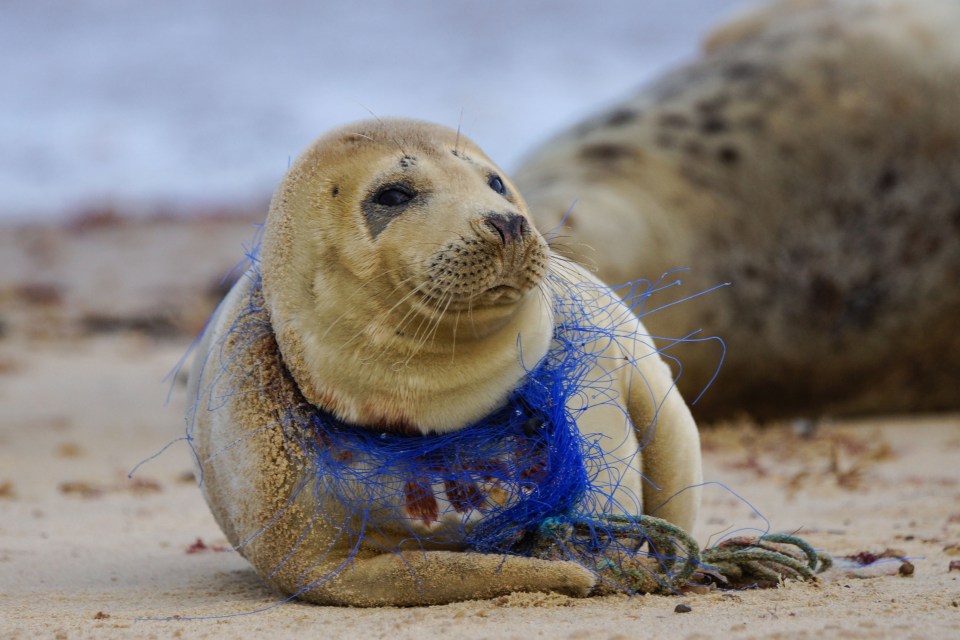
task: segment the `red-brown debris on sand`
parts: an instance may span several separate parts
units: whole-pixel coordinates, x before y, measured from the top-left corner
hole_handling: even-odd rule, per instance
[[[873,564],[879,560],[893,558],[898,559],[902,559],[906,557],[906,553],[902,550],[888,548],[881,552],[877,553],[866,551],[862,551],[855,554],[844,556],[844,558],[856,562],[862,566]]]
[[[228,550],[226,547],[218,545],[207,545],[199,536],[186,550],[186,554],[192,554],[209,551],[214,552],[224,552]]]

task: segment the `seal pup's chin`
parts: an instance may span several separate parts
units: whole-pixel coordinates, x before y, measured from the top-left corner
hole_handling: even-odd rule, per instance
[[[522,299],[526,292],[519,289],[513,286],[504,284],[500,284],[492,287],[483,292],[478,298],[479,303],[491,305],[506,304],[512,304],[518,302]]]

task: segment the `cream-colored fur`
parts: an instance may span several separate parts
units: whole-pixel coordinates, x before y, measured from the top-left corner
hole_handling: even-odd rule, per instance
[[[304,471],[278,424],[284,411],[313,404],[359,426],[415,434],[457,430],[501,407],[524,373],[548,351],[554,331],[553,295],[569,296],[573,287],[592,300],[592,322],[616,328],[616,340],[600,338],[584,348],[600,352],[594,375],[611,379],[611,403],[597,403],[583,413],[577,425],[584,433],[601,433],[616,484],[609,510],[631,505],[690,530],[699,505],[700,453],[696,425],[644,328],[627,307],[580,266],[552,261],[545,241],[530,224],[512,240],[489,221],[491,215],[528,217],[526,205],[504,174],[475,145],[451,130],[423,123],[395,120],[357,123],[324,135],[297,160],[277,190],[266,225],[261,266],[265,311],[260,311],[252,272],[240,281],[221,305],[201,344],[190,387],[196,406],[188,415],[205,497],[229,540],[277,590],[314,602],[359,606],[432,604],[530,590],[588,595],[596,576],[576,563],[457,551],[457,545],[430,548],[437,531],[461,531],[483,517],[479,509],[464,517],[440,501],[437,516],[401,526],[385,517],[345,568],[356,540],[341,534],[352,526],[354,515],[322,492],[303,491]],[[400,214],[371,204],[383,188],[399,183],[416,195]],[[272,325],[273,332],[248,333],[238,327],[251,320]],[[492,187],[492,176],[500,176],[505,194]],[[387,512],[403,512],[404,504],[388,504]],[[423,532],[421,540],[409,540],[411,530]]]
[[[952,409],[960,408],[956,371],[960,370],[960,286],[960,11],[960,3],[940,0],[786,0],[747,13],[711,36],[700,60],[664,75],[626,100],[564,132],[532,155],[514,175],[541,229],[554,229],[572,206],[559,250],[596,267],[600,277],[611,284],[682,268],[688,295],[726,281],[731,287],[643,318],[646,326],[657,335],[680,337],[698,329],[727,341],[727,358],[713,387],[693,409],[698,418],[721,418],[747,411],[761,417]],[[695,396],[714,373],[721,350],[708,343],[674,350],[685,366],[679,384],[687,398]]]

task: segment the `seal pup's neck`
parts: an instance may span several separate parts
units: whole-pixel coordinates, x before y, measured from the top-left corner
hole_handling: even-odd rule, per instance
[[[391,311],[375,304],[357,304],[357,293],[340,291],[333,286],[325,291],[328,303],[341,299],[342,303],[328,304],[306,323],[295,320],[277,329],[283,333],[284,359],[307,400],[352,424],[381,430],[414,434],[439,433],[455,430],[474,423],[503,405],[524,375],[546,355],[553,337],[554,319],[552,308],[538,290],[531,291],[508,309],[479,309],[472,313],[450,314],[436,319],[420,315],[407,308]],[[394,328],[399,321],[410,330],[398,331]]]

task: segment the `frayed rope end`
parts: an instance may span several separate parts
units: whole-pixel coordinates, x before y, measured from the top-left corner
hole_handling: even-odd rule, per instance
[[[688,585],[713,585],[723,588],[773,587],[788,579],[811,581],[832,566],[832,557],[825,552],[818,551],[801,538],[788,534],[771,534],[750,538],[742,537],[732,538],[701,552],[696,541],[684,530],[662,519],[650,516],[601,515],[591,519],[549,518],[542,523],[537,532],[521,543],[523,555],[552,560],[571,560],[593,569],[600,579],[592,595],[606,595],[619,592],[671,594]]]

